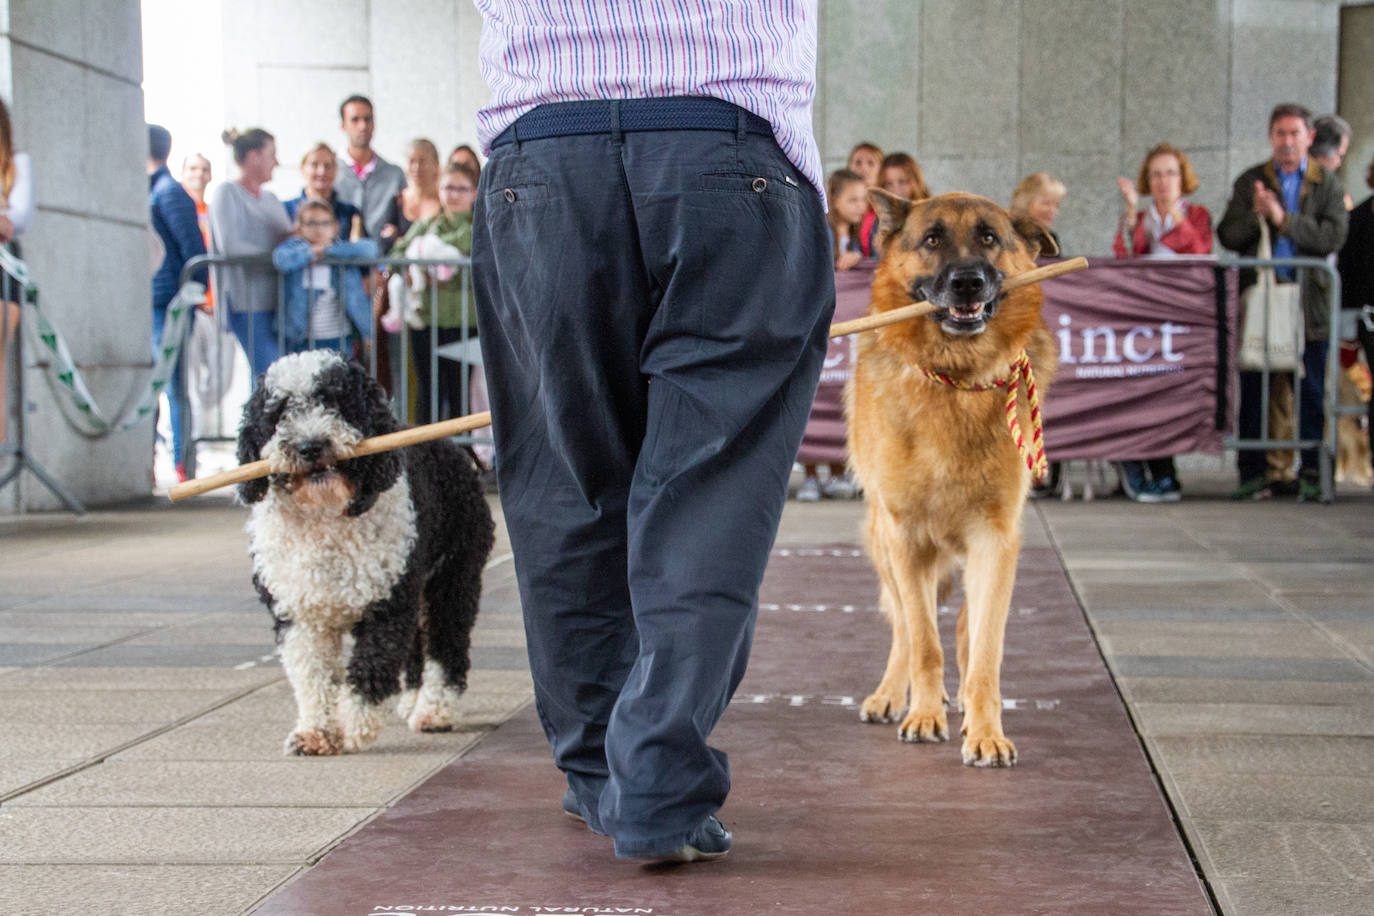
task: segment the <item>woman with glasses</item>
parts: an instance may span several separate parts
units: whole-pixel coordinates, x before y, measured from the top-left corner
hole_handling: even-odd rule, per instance
[[[1135,182],[1120,176],[1117,181],[1124,207],[1113,245],[1117,257],[1142,256],[1171,257],[1176,255],[1209,254],[1212,249],[1212,220],[1207,208],[1186,199],[1200,187],[1198,179],[1185,153],[1169,144],[1161,142],[1147,153]],[[1141,207],[1140,195],[1151,195],[1150,204]]]
[[[1212,251],[1212,220],[1207,208],[1186,199],[1199,188],[1199,181],[1186,155],[1171,144],[1160,143],[1147,153],[1134,182],[1119,176],[1117,183],[1123,202],[1123,211],[1113,246],[1117,257],[1175,257],[1179,255],[1206,255]],[[1182,497],[1174,459],[1170,456],[1143,460],[1122,461],[1120,467],[1121,486],[1126,496],[1134,501],[1147,503],[1176,502]],[[1150,195],[1150,202],[1142,206],[1141,195]]]

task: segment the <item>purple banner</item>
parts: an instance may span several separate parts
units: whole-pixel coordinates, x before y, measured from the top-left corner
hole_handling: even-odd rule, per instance
[[[1156,259],[1114,260],[1093,260],[1090,269],[1043,283],[1044,316],[1057,345],[1060,369],[1044,406],[1046,449],[1050,459],[1141,459],[1195,452],[1220,454],[1225,430],[1217,424],[1219,371],[1216,270],[1211,263]],[[1235,329],[1235,283],[1229,283],[1227,327]]]
[[[1044,405],[1046,446],[1050,459],[1139,459],[1197,452],[1220,454],[1225,429],[1218,429],[1218,345],[1216,271],[1211,263],[1152,259],[1121,260],[1094,259],[1089,269],[1043,283],[1045,318],[1055,342],[1061,366]],[[831,340],[814,406],[797,460],[808,464],[846,461],[843,389],[849,377],[855,347],[852,337]],[[867,314],[874,262],[866,262],[857,269],[836,274],[836,322]],[[1237,311],[1234,281],[1228,284],[1228,327],[1234,331]]]

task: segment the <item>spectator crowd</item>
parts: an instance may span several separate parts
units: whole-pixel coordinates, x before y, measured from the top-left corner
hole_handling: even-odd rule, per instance
[[[256,376],[284,352],[327,346],[373,362],[389,392],[413,391],[408,416],[426,422],[486,408],[486,389],[480,366],[436,354],[475,344],[477,329],[467,272],[451,268],[373,269],[337,261],[388,257],[461,262],[472,250],[472,214],[482,165],[473,148],[460,144],[445,159],[425,137],[410,141],[402,163],[389,163],[374,150],[375,113],[369,98],[354,94],[340,105],[341,149],[317,141],[299,159],[302,192],[284,203],[265,188],[279,164],[274,136],[262,128],[224,132],[239,174],[206,197],[212,165],[202,154],[187,156],[174,180],[166,163],[171,137],[160,127],[150,126],[149,166],[151,222],[162,248],[152,284],[155,341],[185,262],[207,251],[231,260],[216,269],[186,356],[190,374],[178,365],[169,397],[173,455],[183,478],[191,408],[188,390],[204,394],[215,325],[232,333]],[[1280,104],[1271,113],[1268,130],[1272,156],[1237,175],[1220,221],[1193,199],[1201,183],[1186,151],[1163,141],[1146,151],[1134,176],[1116,179],[1121,209],[1111,246],[1116,258],[1172,258],[1226,251],[1249,257],[1258,253],[1263,225],[1274,257],[1330,258],[1339,266],[1343,308],[1359,317],[1342,352],[1342,369],[1367,375],[1374,350],[1374,197],[1355,204],[1336,175],[1350,144],[1350,126],[1334,114],[1318,118],[1298,104]],[[1297,286],[1304,334],[1301,369],[1290,372],[1240,371],[1237,433],[1244,439],[1318,439],[1322,435],[1329,320],[1327,278],[1321,270],[1275,269],[1275,282]],[[864,140],[825,181],[833,269],[846,272],[882,255],[878,221],[867,196],[873,188],[915,202],[935,195],[915,157]],[[1300,451],[1241,449],[1235,499],[1319,498],[1317,449]],[[1121,490],[1132,501],[1176,502],[1183,492],[1173,455],[1123,456],[1117,467]],[[1007,198],[1010,211],[1043,225],[1064,253],[1054,222],[1070,187],[1055,175],[1038,170],[1020,179]],[[860,490],[842,463],[805,464],[797,500],[853,499]],[[27,158],[0,148],[0,170],[8,169],[15,220],[0,212],[0,241],[11,243],[22,227]],[[1057,462],[1033,496],[1059,493],[1060,468]],[[1257,282],[1254,270],[1240,274],[1241,290]],[[1367,435],[1374,450],[1374,425],[1362,419]],[[1374,188],[1374,162],[1365,179]]]
[[[194,278],[210,286],[196,324],[209,339],[208,350],[197,333],[188,342],[167,394],[173,453],[179,479],[187,479],[192,441],[188,390],[204,387],[191,384],[181,364],[193,358],[192,378],[212,376],[223,390],[222,352],[208,366],[217,328],[228,331],[244,353],[254,379],[282,354],[327,347],[376,365],[379,379],[394,397],[407,392],[406,417],[423,423],[486,409],[485,385],[476,351],[477,329],[468,271],[462,267],[471,251],[473,206],[482,164],[472,147],[460,144],[442,161],[434,142],[420,137],[407,144],[404,164],[389,163],[373,149],[374,109],[368,97],[352,95],[338,109],[344,144],[337,152],[324,140],[314,144],[300,157],[301,194],[283,202],[267,188],[279,163],[275,137],[265,129],[226,130],[221,139],[230,147],[237,174],[205,196],[211,180],[211,162],[199,152],[184,158],[179,183],[166,165],[172,137],[161,126],[149,125],[150,210],[159,248],[153,288],[154,345],[160,340],[167,310],[188,260],[207,253],[217,256],[212,271],[199,270]],[[385,258],[450,263],[366,266],[357,263]],[[477,447],[478,458],[490,468],[490,450]]]
[[[1331,259],[1339,269],[1343,293],[1340,307],[1359,317],[1353,333],[1364,350],[1365,365],[1358,365],[1354,339],[1341,348],[1342,369],[1366,380],[1374,360],[1374,197],[1355,205],[1336,174],[1350,145],[1351,126],[1335,114],[1317,118],[1300,104],[1279,104],[1270,115],[1268,134],[1273,156],[1237,176],[1223,216],[1215,226],[1209,209],[1191,199],[1201,184],[1186,151],[1163,141],[1146,152],[1135,176],[1116,179],[1122,208],[1111,247],[1117,258],[1173,258],[1214,253],[1214,242],[1235,255],[1257,256],[1262,225],[1273,239],[1272,257]],[[1321,270],[1281,267],[1274,271],[1277,284],[1297,286],[1303,337],[1301,365],[1290,372],[1245,368],[1240,372],[1237,436],[1250,440],[1319,440],[1323,434],[1330,312],[1328,275]],[[831,246],[836,271],[847,271],[881,254],[876,215],[866,196],[873,188],[916,202],[933,195],[916,160],[904,151],[885,154],[879,145],[865,140],[852,147],[845,167],[832,172],[827,181]],[[1246,448],[1238,451],[1238,483],[1232,498],[1257,501],[1285,494],[1309,502],[1321,499],[1318,449],[1305,447],[1296,458],[1290,450]],[[1146,503],[1176,502],[1182,495],[1174,455],[1123,456],[1116,466],[1121,490],[1129,499]],[[1069,189],[1062,180],[1043,171],[1026,175],[1010,193],[1009,210],[1042,224],[1064,253],[1053,223]],[[859,490],[842,463],[803,464],[804,477],[795,497],[801,501],[853,498]],[[1369,479],[1369,453],[1374,451],[1374,404],[1358,435],[1361,447],[1352,477]],[[1032,488],[1033,497],[1060,493],[1060,463],[1052,462],[1048,479]],[[1241,293],[1256,283],[1255,270],[1240,272]],[[1371,162],[1366,182],[1374,189],[1374,166]]]

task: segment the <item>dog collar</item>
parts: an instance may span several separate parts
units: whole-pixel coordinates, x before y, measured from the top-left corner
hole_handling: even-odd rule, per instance
[[[1039,403],[1032,368],[1027,354],[1023,349],[1009,368],[1009,376],[986,385],[976,385],[952,378],[946,374],[921,367],[922,374],[929,379],[957,390],[975,392],[1007,388],[1005,407],[1009,430],[1020,454],[1036,482],[1043,481],[1048,474],[1048,464],[1043,445],[1043,428]],[[1032,427],[1032,446],[1027,448],[1020,426],[1018,416],[1018,389],[1023,384],[1026,389]]]

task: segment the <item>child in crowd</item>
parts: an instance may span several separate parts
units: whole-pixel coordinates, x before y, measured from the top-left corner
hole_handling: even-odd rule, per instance
[[[866,187],[877,187],[883,154],[881,149],[870,141],[859,142],[851,151],[847,161],[847,168],[862,178]],[[877,257],[877,252],[872,244],[876,233],[877,214],[872,206],[868,205],[861,224],[859,237],[863,257]]]
[[[887,155],[882,161],[880,174],[883,189],[889,193],[913,201],[923,200],[932,196],[917,161],[908,154],[901,151]]]
[[[836,270],[842,271],[850,269],[863,259],[862,226],[868,207],[867,194],[864,179],[858,174],[847,169],[840,169],[831,174],[827,182],[827,194],[829,205],[827,220],[831,238]]]
[[[285,328],[286,352],[298,352],[310,348],[334,349],[349,354],[352,339],[368,342],[371,337],[371,302],[363,287],[362,270],[356,267],[334,267],[318,263],[324,258],[376,258],[378,249],[374,240],[338,241],[340,225],[330,202],[309,197],[298,204],[295,232],[275,248],[272,261],[284,275],[285,299],[282,312]]]
[[[861,228],[868,205],[865,179],[849,169],[840,169],[831,174],[827,182],[827,194],[829,201],[827,221],[831,237],[835,270],[840,271],[850,270],[863,259],[860,241]],[[804,479],[796,495],[798,501],[819,501],[822,497],[834,499],[853,499],[857,488],[848,476],[843,462],[829,462],[829,476],[823,483],[819,478],[819,464],[803,462]]]

